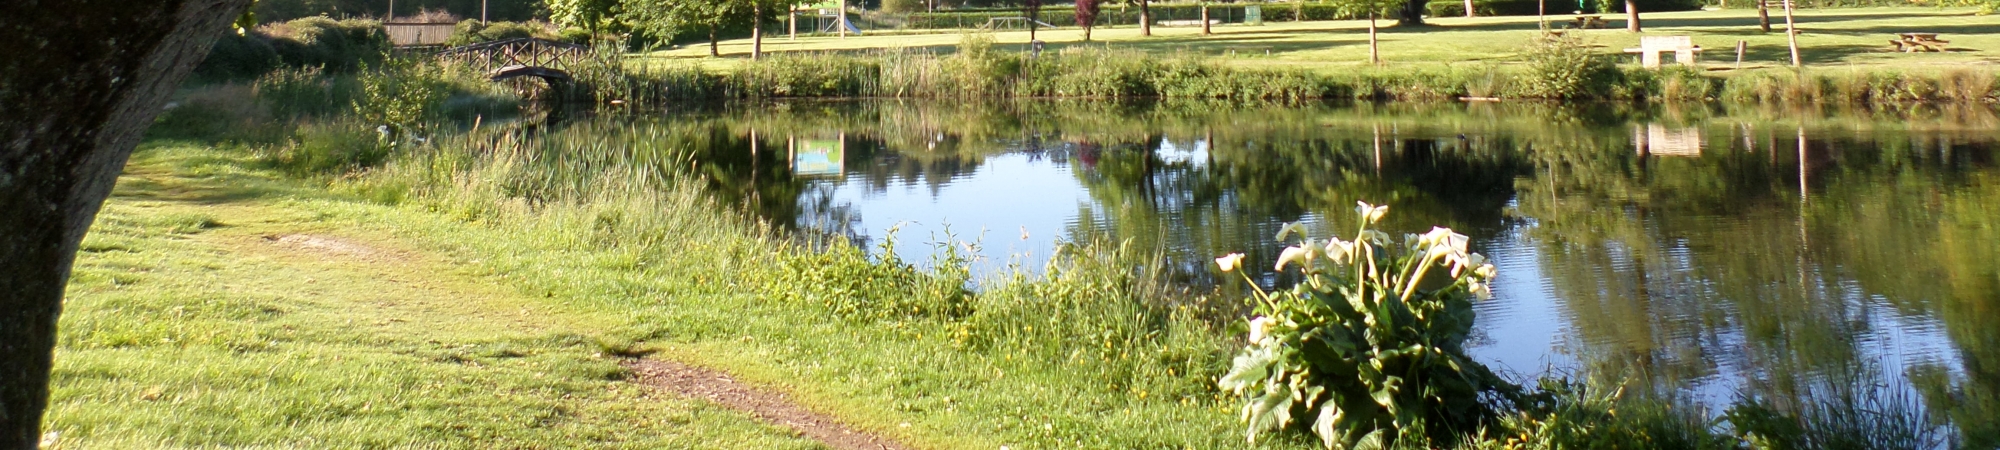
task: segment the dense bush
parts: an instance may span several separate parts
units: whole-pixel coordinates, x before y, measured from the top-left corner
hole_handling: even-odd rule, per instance
[[[535,23],[509,22],[491,22],[485,23],[469,19],[457,23],[452,34],[444,44],[448,46],[459,46],[475,43],[519,38],[538,37],[548,39],[557,38],[546,25]]]
[[[253,78],[279,67],[321,67],[332,73],[350,73],[368,64],[380,62],[391,46],[379,23],[371,20],[335,20],[323,17],[309,17],[288,22],[267,24],[242,35],[229,32],[212,47],[210,52],[195,72],[198,77],[212,80]]]
[[[1522,94],[1530,97],[1563,99],[1610,96],[1611,90],[1610,85],[1618,79],[1618,73],[1613,63],[1605,56],[1596,54],[1576,33],[1562,34],[1548,33],[1540,36],[1525,54],[1527,70],[1520,82]]]

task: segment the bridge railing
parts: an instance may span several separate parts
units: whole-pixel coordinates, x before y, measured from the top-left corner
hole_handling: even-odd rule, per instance
[[[573,72],[590,57],[591,47],[536,38],[518,38],[473,44],[447,49],[438,53],[438,57],[489,71],[511,66],[541,67]]]

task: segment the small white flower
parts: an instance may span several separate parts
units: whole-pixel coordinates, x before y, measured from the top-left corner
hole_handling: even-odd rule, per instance
[[[1493,264],[1488,263],[1479,266],[1473,270],[1474,274],[1482,278],[1488,279],[1492,278],[1496,275],[1497,270]]]
[[[1492,296],[1491,288],[1490,284],[1482,282],[1475,281],[1470,283],[1470,288],[1473,294],[1480,300],[1490,300]]]
[[[1302,265],[1311,261],[1312,257],[1310,250],[1300,246],[1289,247],[1282,251],[1273,269],[1282,271],[1288,264],[1295,260],[1300,260]]]
[[[1376,223],[1385,215],[1388,208],[1388,205],[1372,205],[1366,202],[1358,201],[1356,211],[1367,223]]]
[[[1356,243],[1352,242],[1343,241],[1337,238],[1332,238],[1328,243],[1325,250],[1331,260],[1338,264],[1343,264],[1347,262],[1355,249]]]
[[[1275,320],[1269,317],[1260,316],[1253,319],[1249,322],[1249,341],[1252,343],[1260,343],[1266,340],[1269,336],[1270,327],[1275,324]]]
[[[1245,256],[1241,253],[1231,253],[1231,254],[1216,258],[1215,261],[1222,272],[1232,272],[1239,268]]]

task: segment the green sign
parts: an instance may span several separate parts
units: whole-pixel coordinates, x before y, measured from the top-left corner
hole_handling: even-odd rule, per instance
[[[1245,14],[1245,18],[1244,23],[1248,25],[1262,25],[1261,10],[1261,5],[1247,5],[1244,10]]]
[[[844,157],[840,140],[806,140],[802,139],[797,141],[792,161],[794,174],[800,176],[841,175],[844,163]]]

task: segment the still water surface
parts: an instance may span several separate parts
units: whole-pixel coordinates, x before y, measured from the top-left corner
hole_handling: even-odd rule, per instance
[[[1283,245],[1272,238],[1284,222],[1303,222],[1319,236],[1350,229],[1356,200],[1392,205],[1386,230],[1420,233],[1435,224],[1463,231],[1501,269],[1494,300],[1482,304],[1472,352],[1498,369],[1524,374],[1574,371],[1632,374],[1653,388],[1718,406],[1743,393],[1794,399],[1833,373],[1869,368],[1867,379],[1945,412],[2000,391],[2000,171],[1994,139],[2000,123],[1989,109],[1915,108],[1902,111],[1676,110],[1530,105],[1425,105],[1262,108],[1204,104],[1015,103],[988,105],[880,102],[755,105],[677,116],[671,120],[711,127],[700,162],[720,193],[778,222],[879,244],[896,229],[897,251],[904,260],[924,261],[935,249],[926,242],[975,242],[979,271],[1034,270],[1060,242],[1107,236],[1162,252],[1181,280],[1198,286],[1214,282],[1210,258],[1242,251],[1266,268]]]

